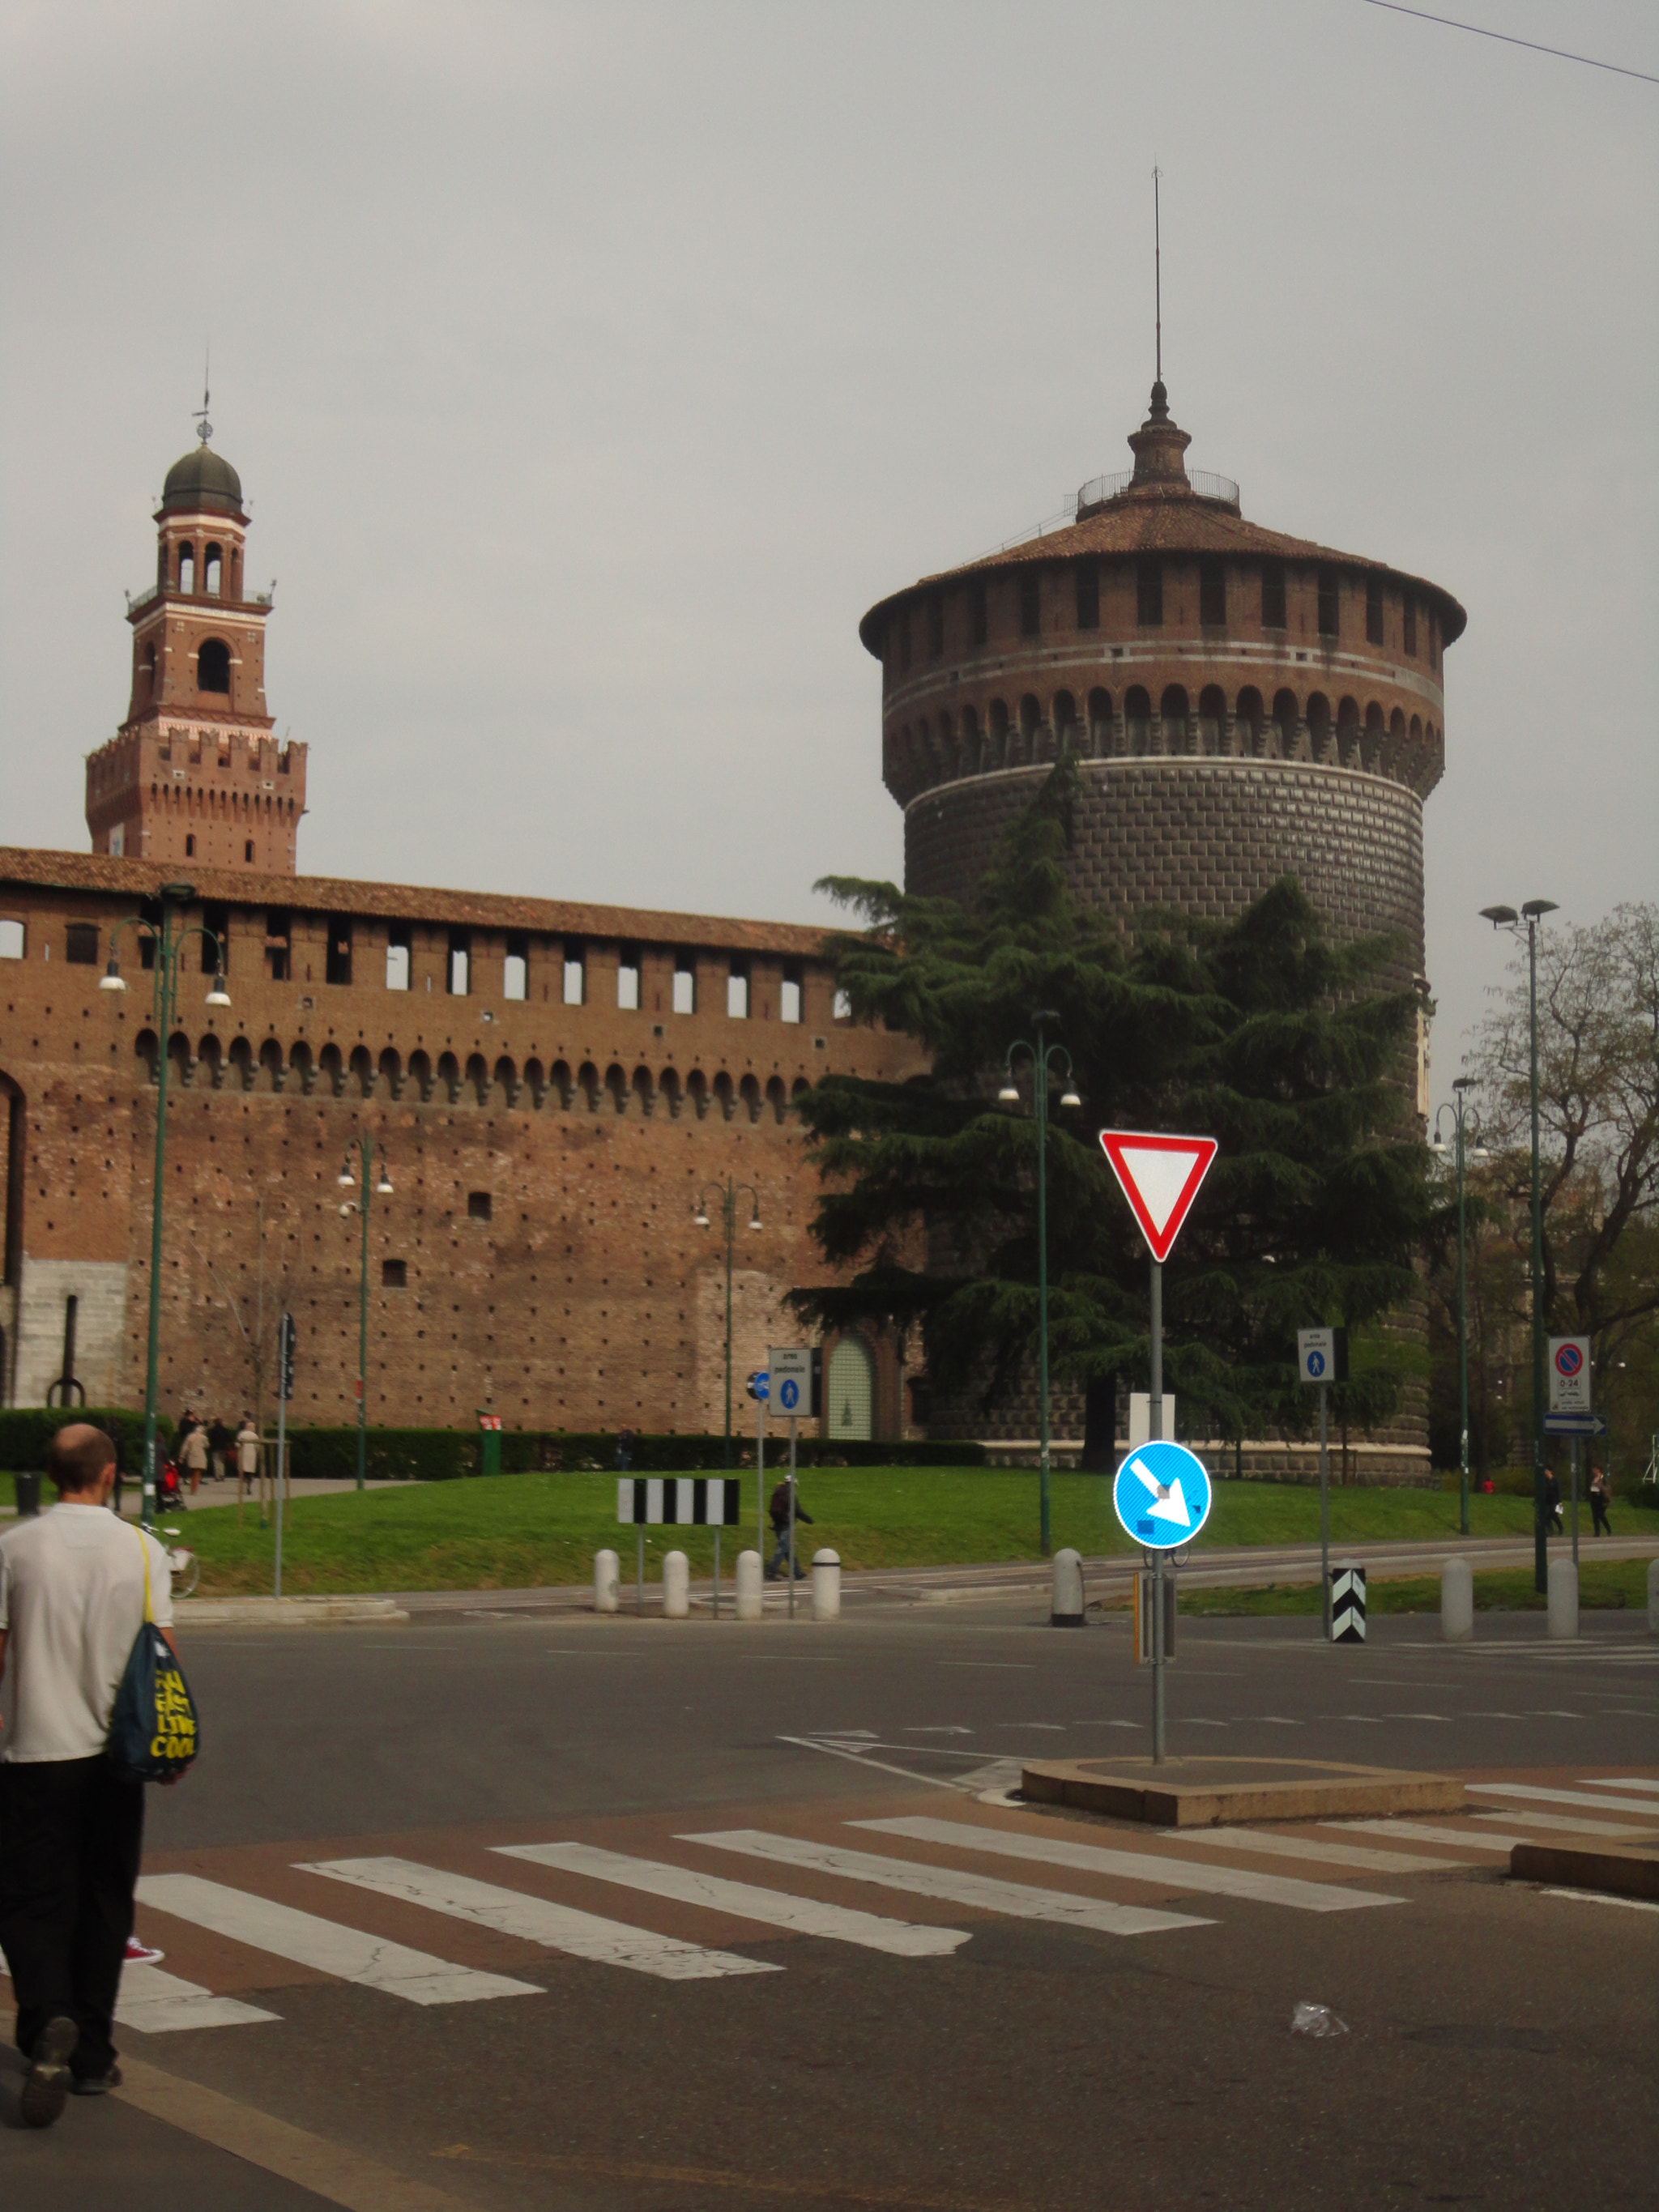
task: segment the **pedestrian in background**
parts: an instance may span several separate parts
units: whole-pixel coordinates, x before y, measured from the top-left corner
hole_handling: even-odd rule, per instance
[[[182,1470],[188,1474],[191,1494],[198,1493],[203,1474],[208,1471],[210,1462],[209,1434],[206,1429],[199,1421],[193,1423],[182,1443],[179,1463]]]
[[[173,1647],[169,1562],[159,1542],[108,1513],[117,1455],[110,1437],[80,1422],[59,1430],[48,1451],[47,1470],[60,1495],[54,1507],[0,1534],[0,1942],[17,2002],[15,2042],[30,2063],[19,2098],[24,2124],[44,2128],[59,2118],[67,2094],[97,2095],[120,2083],[112,2026],[125,1949],[132,1933],[134,1893],[143,1846],[143,1783],[120,1778],[105,1752],[116,1694],[145,1616],[147,1578],[151,1616]]]
[[[1546,1474],[1545,1492],[1546,1522],[1547,1532],[1561,1533],[1563,1528],[1562,1503],[1559,1481],[1553,1469],[1547,1469]]]
[[[251,1413],[245,1412],[241,1427],[235,1440],[238,1460],[239,1486],[239,1501],[243,1495],[245,1487],[257,1480],[259,1468],[260,1439]]]
[[[799,1503],[795,1477],[790,1474],[777,1484],[769,1501],[769,1512],[775,1539],[774,1556],[767,1569],[767,1579],[789,1579],[793,1523],[812,1524],[812,1517]],[[805,1571],[797,1565],[794,1570],[795,1579],[805,1579]]]
[[[624,1474],[631,1472],[634,1449],[636,1439],[635,1431],[629,1427],[625,1427],[619,1431],[617,1443],[617,1467],[618,1471]]]
[[[213,1479],[216,1483],[222,1482],[228,1475],[230,1455],[235,1447],[235,1436],[222,1418],[215,1416],[210,1424],[208,1437]]]
[[[1608,1510],[1611,1497],[1611,1485],[1604,1469],[1599,1465],[1592,1465],[1589,1494],[1593,1516],[1593,1532],[1598,1535],[1613,1534]]]

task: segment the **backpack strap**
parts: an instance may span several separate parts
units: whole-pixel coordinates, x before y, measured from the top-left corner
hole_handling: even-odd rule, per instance
[[[144,1584],[144,1608],[143,1618],[146,1625],[153,1625],[153,1616],[150,1575],[147,1544],[143,1529],[135,1530],[141,1546]]]

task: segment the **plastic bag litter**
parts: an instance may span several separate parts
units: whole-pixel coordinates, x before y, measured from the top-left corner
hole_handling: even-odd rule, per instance
[[[1291,2015],[1291,2033],[1317,2038],[1338,2036],[1349,2032],[1346,2024],[1327,2006],[1304,2001],[1296,2004]]]

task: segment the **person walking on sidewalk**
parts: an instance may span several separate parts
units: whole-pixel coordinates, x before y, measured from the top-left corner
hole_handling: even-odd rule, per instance
[[[260,1441],[258,1429],[250,1413],[245,1412],[242,1425],[235,1439],[238,1463],[239,1486],[239,1500],[257,1479],[259,1468]]]
[[[769,1513],[775,1534],[775,1553],[766,1571],[767,1579],[788,1579],[792,1549],[792,1494],[796,1492],[795,1477],[790,1474],[777,1484],[769,1500]],[[798,1494],[793,1494],[793,1522],[811,1525],[813,1518],[800,1504]],[[796,1565],[795,1579],[804,1579],[804,1571]]]
[[[1608,1510],[1611,1498],[1611,1486],[1603,1468],[1599,1465],[1592,1465],[1589,1496],[1593,1515],[1593,1529],[1595,1535],[1613,1534]]]
[[[203,1474],[208,1471],[210,1464],[209,1431],[198,1421],[192,1425],[182,1443],[179,1463],[181,1469],[187,1474],[192,1495],[198,1493]]]
[[[59,2118],[67,2094],[100,2094],[121,2081],[111,2033],[124,1954],[131,1934],[143,1835],[143,1783],[121,1778],[105,1753],[116,1694],[145,1616],[147,1567],[152,1618],[173,1647],[169,1565],[161,1545],[107,1511],[116,1455],[109,1436],[80,1422],[59,1430],[50,1448],[46,1468],[60,1495],[54,1507],[0,1534],[0,1941],[16,2000],[15,2042],[30,2063],[19,2097],[24,2124],[45,2128]]]
[[[215,1416],[210,1424],[208,1434],[209,1449],[210,1453],[212,1477],[216,1484],[226,1479],[230,1463],[230,1456],[235,1447],[235,1436],[222,1417]]]
[[[1547,1469],[1545,1486],[1546,1533],[1561,1534],[1563,1530],[1562,1501],[1559,1480],[1553,1469]]]

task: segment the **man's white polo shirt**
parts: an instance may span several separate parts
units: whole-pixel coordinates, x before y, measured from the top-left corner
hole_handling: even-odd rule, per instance
[[[149,1553],[152,1618],[163,1627],[173,1622],[169,1568],[164,1547],[101,1505],[61,1502],[37,1517],[24,1519],[0,1535],[0,1628],[7,1632],[0,1695],[0,1760],[32,1763],[94,1757],[104,1748],[117,1690],[144,1615],[144,1549]]]

